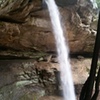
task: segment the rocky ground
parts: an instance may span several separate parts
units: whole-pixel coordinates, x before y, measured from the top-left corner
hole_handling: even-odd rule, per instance
[[[37,60],[33,59],[15,60],[0,60],[0,100],[62,100],[61,90],[58,88],[60,87],[59,80],[59,65],[56,56],[49,55],[47,56],[38,58]],[[85,58],[81,56],[76,57],[78,58],[71,58],[72,71],[73,75],[73,80],[74,80],[76,95],[78,99],[82,86],[86,80],[87,79],[91,63],[91,59],[89,58]]]

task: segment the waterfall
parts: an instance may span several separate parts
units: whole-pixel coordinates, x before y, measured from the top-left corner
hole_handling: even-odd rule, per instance
[[[51,20],[53,31],[55,39],[57,49],[58,55],[58,59],[60,66],[60,70],[61,74],[60,79],[61,77],[61,81],[63,92],[64,100],[77,100],[75,99],[74,86],[72,77],[71,68],[69,57],[69,51],[68,44],[66,44],[65,39],[63,34],[63,30],[61,24],[60,18],[60,14],[56,5],[54,1],[55,0],[45,0],[46,4],[47,4]]]
[[[96,9],[98,8],[98,6],[96,2],[96,0],[91,0],[89,1],[93,4],[93,8]]]

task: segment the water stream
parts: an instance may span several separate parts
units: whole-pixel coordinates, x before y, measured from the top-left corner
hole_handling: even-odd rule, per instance
[[[47,4],[51,20],[53,31],[55,39],[57,49],[58,55],[58,60],[60,65],[61,77],[61,82],[63,90],[63,92],[64,100],[76,100],[74,90],[74,86],[72,77],[71,68],[69,57],[69,50],[68,45],[65,40],[64,36],[63,32],[64,33],[62,28],[60,18],[60,14],[58,9],[54,1],[55,0],[45,0],[45,1]]]

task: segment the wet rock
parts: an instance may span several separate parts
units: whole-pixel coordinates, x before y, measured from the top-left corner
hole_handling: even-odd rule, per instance
[[[42,87],[38,87],[34,86],[36,87],[32,86],[31,88],[29,87],[27,87],[27,85],[33,83],[30,81],[20,81],[13,84],[10,84],[4,87],[0,88],[0,93],[1,97],[0,95],[0,100],[33,100],[33,97],[35,99],[39,99],[40,97],[45,95],[45,93],[44,89],[40,88]]]
[[[63,98],[55,96],[45,96],[39,99],[40,100],[48,100],[46,99],[51,100],[63,100]]]
[[[91,29],[95,30],[96,32],[97,29],[98,19],[95,19],[90,25]]]
[[[32,60],[18,60],[8,61],[4,60],[0,62],[0,65],[3,65],[1,66],[0,67],[0,86],[0,100],[25,100],[32,100],[33,97],[40,99],[40,100],[43,99],[45,100],[45,97],[41,98],[42,96],[53,95],[57,95],[62,96],[62,90],[60,82],[60,75],[59,64],[57,63],[52,62],[52,59],[51,62],[41,61],[37,62]],[[86,80],[89,74],[90,67],[91,63],[91,59],[87,59],[84,58],[80,59],[71,59],[71,63],[72,67],[71,67],[73,75],[74,84],[77,85],[81,84],[82,86]],[[54,99],[56,100],[56,98]],[[24,66],[26,67],[23,67]],[[77,92],[78,94],[78,91]]]
[[[55,0],[58,6],[64,7],[65,6],[78,4],[77,3],[78,0]]]

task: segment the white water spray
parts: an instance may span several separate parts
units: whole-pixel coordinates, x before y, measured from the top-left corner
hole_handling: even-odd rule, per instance
[[[51,20],[53,28],[54,34],[55,39],[57,48],[58,56],[58,60],[60,64],[61,76],[61,82],[63,90],[64,100],[77,100],[75,99],[74,86],[72,78],[71,67],[69,59],[69,51],[68,46],[66,47],[65,39],[63,35],[63,32],[60,20],[60,15],[57,7],[54,1],[55,0],[45,0],[45,1],[47,4],[50,15]]]

